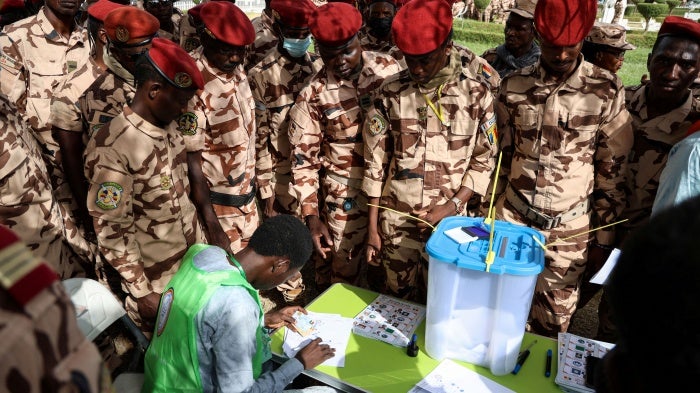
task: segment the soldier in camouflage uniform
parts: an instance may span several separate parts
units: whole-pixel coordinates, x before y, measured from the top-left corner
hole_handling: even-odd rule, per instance
[[[410,1],[397,12],[392,28],[395,42],[406,57],[408,69],[385,81],[364,124],[363,135],[365,143],[365,176],[363,188],[372,204],[383,206],[416,216],[434,225],[446,216],[464,214],[465,202],[474,194],[485,194],[495,164],[494,157],[497,151],[496,124],[492,95],[487,84],[469,66],[475,59],[472,53],[453,48],[451,36],[452,18],[450,5],[443,0]],[[425,224],[391,211],[369,206],[367,263],[384,266],[386,288],[374,288],[402,298],[425,301],[428,259],[423,246],[431,234]]]
[[[151,41],[159,29],[159,22],[153,15],[135,7],[122,7],[111,12],[105,17],[104,26],[107,36],[104,60],[107,70],[94,81],[79,98],[79,103],[83,124],[83,132],[87,134],[89,138],[99,129],[113,118],[120,114],[124,105],[129,104],[133,98],[136,88],[133,75],[136,58],[150,48]]]
[[[700,104],[689,89],[700,71],[700,26],[694,21],[684,18],[672,16],[666,18],[659,31],[658,36],[648,62],[649,83],[628,88],[626,92],[626,106],[632,118],[632,126],[634,130],[634,144],[629,156],[626,181],[627,203],[620,218],[629,220],[618,225],[616,246],[620,247],[629,233],[648,222],[659,185],[660,176],[666,164],[671,148],[685,137],[690,126],[700,118]],[[599,307],[599,327],[596,335],[602,339],[613,340],[617,337],[605,294]],[[592,273],[599,269],[606,258],[601,257]]]
[[[371,95],[384,79],[398,72],[400,68],[396,60],[388,55],[363,50],[357,33],[362,24],[362,16],[354,7],[343,3],[330,3],[319,8],[312,17],[311,30],[325,66],[301,92],[290,112],[289,136],[292,148],[292,191],[300,202],[301,215],[311,230],[316,249],[316,285],[321,290],[336,282],[343,282],[357,285],[362,283],[360,275],[364,262],[364,246],[367,224],[367,199],[361,192],[364,161],[364,145],[361,130],[366,111],[372,103]],[[324,202],[319,206],[319,189]]]
[[[482,56],[499,74],[502,77],[518,69],[526,67],[533,64],[539,59],[540,53],[540,49],[535,40],[535,29],[533,24],[534,12],[536,4],[536,0],[518,0],[513,8],[510,9],[508,18],[506,21],[504,32],[505,38],[505,43],[494,48],[488,49]]]
[[[253,42],[254,36],[252,25],[246,15],[232,3],[221,1],[212,1],[201,7],[199,15],[203,23],[201,38],[202,45],[191,53],[204,79],[204,90],[190,101],[185,112],[178,118],[178,128],[187,143],[189,169],[193,187],[193,198],[199,209],[208,238],[214,244],[232,253],[244,248],[248,240],[259,224],[259,219],[255,197],[255,120],[253,100],[245,73],[242,66],[246,46]]]
[[[180,261],[189,246],[205,241],[197,216],[196,208],[188,197],[190,190],[185,142],[173,121],[184,108],[196,91],[204,86],[201,74],[193,60],[177,45],[168,40],[155,38],[148,53],[138,58],[135,75],[138,87],[132,103],[91,138],[86,150],[86,176],[89,180],[88,209],[93,218],[100,250],[110,264],[121,274],[123,288],[129,293],[125,303],[128,314],[146,335],[151,334],[161,293],[165,286],[178,269]]]
[[[291,179],[291,151],[288,132],[289,112],[299,92],[322,67],[321,58],[306,51],[310,42],[309,17],[316,7],[310,0],[273,0],[270,4],[273,17],[272,30],[277,38],[276,44],[259,63],[248,71],[250,84],[255,103],[255,111],[257,127],[256,146],[257,159],[255,166],[262,211],[266,218],[281,214],[297,214],[300,207],[290,191]],[[277,288],[288,302],[293,301],[304,289],[300,273]]]
[[[0,224],[0,322],[0,375],[3,391],[29,393],[52,392],[104,392],[113,392],[109,374],[95,346],[85,338],[78,327],[75,308],[53,270],[39,259],[19,240],[18,236]]]
[[[257,130],[256,148],[257,152],[256,174],[263,211],[266,218],[279,214],[294,214],[298,212],[298,204],[289,191],[291,180],[291,168],[289,139],[287,131],[289,118],[288,113],[300,91],[322,67],[322,60],[316,55],[308,53],[303,45],[299,47],[287,47],[287,43],[303,40],[306,44],[310,43],[309,17],[316,7],[308,0],[273,0],[271,6],[276,19],[272,26],[279,39],[277,46],[271,50],[265,58],[248,72],[252,94],[255,101]]]
[[[167,39],[179,44],[181,39],[180,32],[181,19],[183,19],[183,15],[178,9],[174,7],[174,0],[144,0],[143,4],[144,10],[150,13],[158,19],[160,26],[158,33],[158,37]]]
[[[588,235],[561,240],[584,232],[591,228],[608,224],[617,220],[624,206],[625,197],[623,189],[627,157],[632,143],[631,120],[624,106],[624,92],[620,81],[615,75],[585,62],[580,54],[583,39],[593,24],[596,12],[596,0],[587,0],[574,7],[566,0],[539,0],[535,14],[535,26],[541,38],[542,53],[539,63],[511,73],[503,80],[497,102],[498,125],[502,138],[503,160],[499,182],[505,186],[505,193],[498,198],[495,208],[498,219],[536,227],[546,238],[545,268],[537,279],[528,328],[536,333],[553,337],[567,330],[578,299],[581,278],[587,259]],[[613,244],[613,234],[609,228],[594,233],[590,246],[594,251]]]
[[[58,0],[48,0],[36,15],[6,26],[0,36],[0,93],[11,106],[11,111],[0,114],[7,127],[14,127],[20,133],[29,133],[36,139],[46,164],[52,188],[58,190],[62,189],[64,181],[60,167],[60,157],[57,144],[52,135],[49,121],[51,96],[63,78],[87,62],[89,51],[85,29],[76,25],[73,19],[78,11],[78,4],[64,4]],[[69,270],[59,272],[62,276],[82,275],[90,256],[89,247],[71,214],[66,208],[69,202],[58,206],[65,227],[66,237],[73,248],[78,252],[71,262],[61,267]]]
[[[201,44],[199,36],[201,32],[202,23],[199,17],[199,13],[205,2],[203,2],[191,8],[187,11],[187,15],[183,16],[180,23],[180,44],[183,49],[189,53],[190,52],[198,48]]]
[[[103,59],[103,50],[106,39],[103,23],[104,19],[109,12],[124,5],[105,0],[101,0],[91,5],[88,10],[87,25],[89,38],[92,45],[92,52],[87,62],[61,82],[51,100],[49,122],[52,128],[52,134],[58,143],[61,161],[58,169],[65,180],[56,190],[56,196],[66,211],[78,225],[78,229],[84,233],[88,249],[83,252],[86,260],[94,262],[97,258],[97,248],[92,219],[88,214],[86,205],[87,187],[83,172],[84,165],[82,154],[87,141],[87,135],[82,132],[82,120],[78,100],[80,96],[106,69]],[[97,261],[96,272],[90,271],[89,274],[97,273],[98,279],[103,280],[101,264]]]
[[[583,44],[582,53],[585,60],[590,62],[613,73],[617,73],[623,65],[626,50],[635,50],[635,46],[626,41],[626,32],[623,26],[595,21],[593,27],[587,36]]]
[[[76,272],[72,262],[75,257],[73,250],[66,241],[64,233],[64,225],[58,204],[54,197],[47,169],[36,141],[29,132],[21,132],[11,123],[7,122],[0,116],[0,169],[0,223],[13,229],[31,249],[34,254],[42,258],[50,258],[53,267],[64,279],[83,271]],[[10,105],[6,103],[4,97],[0,96],[0,112],[5,113],[13,113]]]
[[[358,33],[358,37],[363,50],[378,52],[388,54],[394,57],[401,62],[402,67],[406,68],[403,59],[403,55],[394,44],[391,34],[391,26],[396,10],[395,0],[371,0],[368,2],[367,19],[365,24]]]
[[[246,71],[258,64],[261,60],[265,58],[269,52],[277,46],[279,40],[272,27],[274,21],[272,17],[272,10],[270,7],[271,0],[265,0],[265,7],[260,15],[252,20],[255,32],[255,41],[249,48],[245,65]]]

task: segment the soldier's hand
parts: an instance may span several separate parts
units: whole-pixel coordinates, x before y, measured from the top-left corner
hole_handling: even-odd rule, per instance
[[[431,210],[424,214],[421,218],[428,222],[432,225],[436,225],[439,221],[448,216],[455,215],[455,210],[454,203],[451,201],[447,201],[446,203],[434,206]],[[428,225],[423,222],[418,221],[417,227],[423,229],[428,228]]]
[[[314,368],[322,363],[326,360],[334,356],[335,352],[335,349],[326,344],[321,344],[321,338],[316,338],[299,351],[295,357],[301,362],[305,370],[308,370]]]
[[[330,245],[333,243],[327,227],[318,216],[310,215],[306,217],[307,225],[311,233],[316,250],[321,254],[322,258],[326,259],[326,253],[331,251]]]
[[[160,299],[161,295],[157,293],[153,292],[145,296],[137,299],[138,312],[145,324],[154,325],[157,313]]]
[[[366,256],[366,260],[369,265],[376,266],[380,266],[380,259],[379,257],[382,245],[381,241],[381,237],[377,231],[368,231],[367,238]]]
[[[264,200],[264,204],[263,213],[265,218],[271,218],[278,215],[278,214],[274,209],[274,203],[275,199],[274,197],[270,197]]]

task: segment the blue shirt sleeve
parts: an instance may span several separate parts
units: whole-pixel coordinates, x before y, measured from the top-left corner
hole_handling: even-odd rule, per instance
[[[700,132],[696,132],[678,143],[673,147],[670,153],[665,167],[660,177],[660,183],[652,209],[652,216],[656,215],[659,211],[669,208],[695,196],[700,195]]]
[[[245,392],[282,392],[291,381],[303,371],[303,365],[295,358],[290,359],[274,371],[263,373],[256,381],[253,377],[253,367],[252,362],[256,349],[256,331],[258,327],[259,309],[255,301],[245,289],[240,287],[222,287],[217,290],[209,301],[196,316],[197,335],[197,350],[199,358],[201,378],[204,392],[240,393]]]

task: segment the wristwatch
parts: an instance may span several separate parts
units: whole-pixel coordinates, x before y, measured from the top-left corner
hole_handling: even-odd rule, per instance
[[[455,211],[456,213],[460,213],[462,210],[464,203],[462,200],[455,196],[451,198],[451,200],[455,205]]]

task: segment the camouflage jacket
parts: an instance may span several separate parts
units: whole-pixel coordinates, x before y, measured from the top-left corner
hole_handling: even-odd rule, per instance
[[[261,197],[265,199],[273,195],[273,189],[270,183],[277,176],[289,176],[291,171],[289,136],[287,132],[289,120],[288,114],[299,93],[308,82],[322,67],[322,61],[318,56],[311,54],[306,54],[302,63],[292,61],[287,57],[281,55],[275,47],[266,58],[248,72],[249,80],[255,104],[255,109],[257,128],[256,149],[257,153],[256,174]]]
[[[201,47],[191,53],[203,76],[205,85],[203,90],[192,98],[185,113],[178,120],[178,129],[184,137],[188,151],[202,151],[202,169],[211,191],[232,195],[244,195],[254,191],[255,165],[255,118],[253,97],[243,68],[239,66],[231,77],[211,66],[203,53],[203,48]],[[256,208],[255,202],[239,208],[245,213],[249,213]],[[227,207],[215,206],[215,209],[223,209]]]
[[[452,74],[444,84],[429,91],[412,81],[405,70],[386,81],[377,94],[378,98],[369,112],[364,124],[363,135],[365,142],[365,174],[363,189],[370,198],[383,196],[382,205],[407,213],[417,215],[447,201],[464,186],[483,196],[488,186],[491,173],[495,167],[494,157],[497,151],[496,128],[492,94],[480,76],[473,74],[471,52],[453,50],[450,60]]]
[[[83,66],[68,76],[61,84],[54,95],[51,101],[51,110],[49,121],[53,127],[56,127],[66,131],[83,133],[83,142],[87,144],[87,134],[83,132],[83,128],[84,122],[79,104],[79,98],[103,72],[96,64],[91,57]]]
[[[188,197],[190,189],[187,173],[187,160],[184,140],[172,122],[165,130],[149,123],[125,105],[123,112],[92,137],[86,149],[86,177],[90,182],[88,194],[88,209],[94,220],[99,247],[106,259],[121,275],[129,292],[137,299],[153,292],[160,293],[179,266],[180,260],[190,245],[204,240],[198,221],[195,207]]]
[[[318,206],[319,170],[323,167],[329,173],[349,179],[355,179],[360,185],[363,178],[364,156],[364,145],[362,137],[362,127],[366,111],[371,105],[374,93],[385,79],[399,72],[400,68],[396,60],[388,55],[364,50],[362,57],[363,69],[355,80],[337,80],[325,67],[313,77],[307,86],[302,90],[290,112],[289,136],[292,148],[293,195],[300,201],[302,218],[311,215],[319,215]]]
[[[515,71],[503,80],[498,98],[497,109],[503,159],[500,182],[510,184],[532,207],[552,216],[568,211],[581,202],[591,198],[597,226],[617,221],[625,203],[624,187],[626,162],[632,143],[631,119],[624,105],[624,91],[618,77],[579,58],[580,63],[570,77],[562,82],[549,81],[546,72],[539,64]],[[595,232],[601,244],[612,244],[613,230]]]
[[[277,46],[279,39],[274,33],[272,29],[273,20],[263,11],[260,16],[255,18],[251,21],[255,30],[255,40],[249,48],[247,58],[244,67],[247,71],[255,66],[267,56]]]

